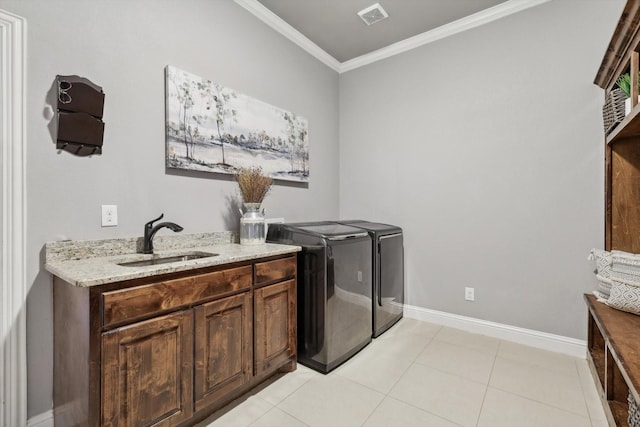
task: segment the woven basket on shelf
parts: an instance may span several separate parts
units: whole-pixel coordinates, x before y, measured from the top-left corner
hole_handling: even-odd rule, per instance
[[[625,103],[626,95],[619,89],[615,89],[607,93],[605,103],[602,109],[603,113],[604,129],[605,135],[608,135],[615,127],[619,123],[625,118]]]
[[[629,427],[640,427],[640,410],[631,392],[629,392],[628,397],[628,403],[629,407],[628,414],[628,419],[627,419]]]

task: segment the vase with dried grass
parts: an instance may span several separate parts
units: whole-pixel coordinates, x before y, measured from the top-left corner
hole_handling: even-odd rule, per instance
[[[265,244],[266,232],[264,214],[264,210],[260,209],[262,201],[270,189],[273,182],[272,178],[262,175],[262,167],[251,167],[247,168],[238,168],[235,176],[241,192],[245,208],[244,212],[240,211],[242,216],[240,220],[240,243],[244,245],[248,245]]]

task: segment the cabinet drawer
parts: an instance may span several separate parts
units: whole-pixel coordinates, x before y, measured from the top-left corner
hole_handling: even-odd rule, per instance
[[[105,328],[185,306],[191,305],[217,297],[250,288],[252,281],[252,266],[245,266],[200,275],[152,283],[136,287],[106,292],[102,294],[103,315],[102,323]]]
[[[256,270],[256,285],[259,285],[294,277],[296,273],[296,255],[290,257],[257,263],[255,264]]]

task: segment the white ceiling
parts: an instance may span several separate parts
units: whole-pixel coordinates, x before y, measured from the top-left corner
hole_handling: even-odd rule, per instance
[[[527,8],[541,4],[551,0],[234,0],[240,5],[319,59],[339,72],[344,72],[465,30],[476,27]],[[378,2],[390,17],[368,27],[358,16],[357,12]]]
[[[505,2],[506,0],[324,0],[315,1],[305,0],[257,0],[263,5],[309,39],[334,58],[341,63],[355,58],[417,35]],[[377,2],[390,14],[388,18],[370,26],[366,25],[356,13],[361,10]]]

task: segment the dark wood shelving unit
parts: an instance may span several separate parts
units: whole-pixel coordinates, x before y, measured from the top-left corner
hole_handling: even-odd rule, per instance
[[[613,417],[617,421],[617,426],[624,427],[628,427],[628,423],[626,418],[628,413],[628,404],[624,403],[612,401],[609,404]]]
[[[640,0],[628,0],[602,61],[594,82],[605,91],[605,101],[610,92],[616,88],[616,82],[621,75],[629,73],[631,80],[631,111],[605,138],[605,248],[622,250],[640,254],[640,106],[638,102],[638,74],[640,70]]]
[[[605,103],[616,86],[616,81],[627,72],[630,77],[631,112],[605,137],[605,249],[640,253],[640,106],[638,102],[640,61],[640,0],[627,0],[621,16],[602,61],[594,82],[605,91]],[[588,361],[610,425],[615,426],[628,426],[629,408],[628,397],[640,403],[640,316],[617,310],[597,301],[593,295],[585,295],[588,311]]]
[[[627,398],[630,392],[636,401],[640,401],[638,393],[640,389],[640,316],[635,315],[617,310],[597,301],[593,295],[584,295],[589,310],[588,321],[588,361],[605,407],[610,423],[617,426],[627,426],[628,410]]]
[[[640,108],[637,104],[619,125],[607,136],[606,141],[608,145],[609,145],[627,138],[635,138],[640,137]]]

